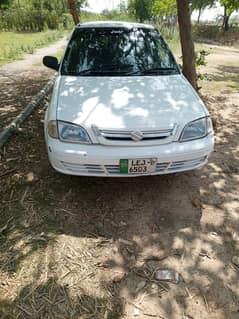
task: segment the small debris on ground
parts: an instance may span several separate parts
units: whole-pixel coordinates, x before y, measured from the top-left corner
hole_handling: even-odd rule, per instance
[[[32,172],[31,172],[27,174],[26,177],[26,181],[29,183],[36,182],[38,179],[36,175]]]
[[[118,242],[119,240],[119,243],[132,246],[134,244],[132,242],[121,238],[119,238]]]
[[[202,204],[200,199],[196,198],[194,199],[192,199],[192,205],[197,208],[201,208]]]
[[[239,256],[233,256],[232,258],[232,262],[235,266],[239,268]]]
[[[133,316],[135,316],[135,317],[140,315],[140,310],[139,309],[135,307],[133,310]]]
[[[211,258],[208,253],[207,251],[203,250],[201,250],[201,252],[199,254],[200,257],[206,257],[210,259],[211,259]]]
[[[4,232],[5,232],[9,229],[9,225],[10,221],[14,218],[13,217],[9,219],[6,224],[2,227],[0,227],[0,235],[4,234]]]
[[[112,276],[112,280],[114,283],[118,283],[122,281],[126,275],[126,273],[124,272],[117,272]]]
[[[104,263],[100,262],[96,264],[97,267],[102,268],[111,268],[111,264],[109,263]]]
[[[29,240],[27,243],[32,243],[33,241],[46,242],[47,242],[48,239],[45,233],[43,231],[42,233],[30,239]]]
[[[159,269],[155,271],[155,279],[161,281],[166,281],[177,284],[180,282],[180,274],[177,272],[173,270],[167,269]]]
[[[126,227],[127,225],[127,223],[123,221],[120,221],[119,226],[122,227]]]
[[[136,289],[136,293],[137,293],[141,290],[146,286],[146,281],[140,281],[137,285]]]
[[[0,174],[0,178],[3,177],[4,177],[10,174],[16,170],[14,169],[10,170],[9,170],[5,172]]]

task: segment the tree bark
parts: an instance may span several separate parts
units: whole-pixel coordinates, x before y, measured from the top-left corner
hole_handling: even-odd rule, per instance
[[[68,0],[68,4],[70,12],[72,16],[73,20],[75,24],[76,25],[80,23],[79,16],[78,14],[76,5],[75,0]]]
[[[224,31],[228,31],[229,29],[229,22],[230,16],[227,12],[227,8],[228,7],[224,6],[224,12],[223,25]]]
[[[188,80],[195,89],[197,89],[197,82],[196,65],[195,61],[196,61],[194,46],[194,43],[192,37],[192,33],[191,16],[190,11],[189,0],[177,0],[178,22],[179,23],[180,39],[182,51],[183,61],[183,73]]]
[[[202,11],[201,7],[199,10],[197,21],[198,25],[200,23],[200,19]]]
[[[229,30],[229,20],[230,16],[227,15],[225,18],[224,30],[227,31]]]

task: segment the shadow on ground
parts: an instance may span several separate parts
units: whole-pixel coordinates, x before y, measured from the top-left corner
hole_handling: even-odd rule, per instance
[[[239,254],[238,237],[238,169],[239,165],[238,148],[237,109],[228,107],[228,113],[235,120],[229,121],[220,115],[225,103],[220,100],[209,102],[216,121],[218,139],[216,149],[207,167],[201,171],[174,175],[128,179],[83,178],[66,176],[56,173],[49,167],[44,146],[42,125],[43,111],[41,110],[30,118],[18,136],[14,137],[5,150],[0,167],[3,171],[16,170],[1,179],[0,238],[0,314],[1,319],[12,318],[104,318],[108,319],[127,318],[145,318],[150,317],[170,319],[187,318],[205,318],[230,319],[238,318],[238,269],[231,264],[231,256]],[[182,279],[178,285],[155,281],[155,271],[159,268],[170,268],[180,273]]]
[[[49,71],[43,71],[37,66],[35,72],[30,71],[26,71],[15,75],[10,75],[6,72],[0,71],[1,98],[0,105],[0,131],[12,121],[27,105],[31,101],[32,97],[36,95],[41,89],[48,80],[49,78]],[[41,73],[41,76],[38,74]]]
[[[217,66],[217,72],[215,72],[212,74],[207,74],[208,78],[212,81],[217,82],[226,82],[228,83],[228,87],[232,88],[239,89],[239,84],[238,86],[239,80],[239,67],[235,66],[232,66],[221,65]]]

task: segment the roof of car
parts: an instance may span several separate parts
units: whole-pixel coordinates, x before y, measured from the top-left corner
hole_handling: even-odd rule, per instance
[[[81,23],[76,26],[79,28],[124,28],[129,29],[136,28],[151,29],[155,29],[153,26],[146,24],[130,22],[118,21],[93,21],[95,22],[91,22]]]

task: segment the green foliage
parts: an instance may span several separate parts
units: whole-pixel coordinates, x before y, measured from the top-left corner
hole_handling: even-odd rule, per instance
[[[239,0],[220,0],[220,3],[223,7],[224,5],[224,16],[223,23],[224,31],[228,31],[229,29],[229,19],[231,15],[234,11],[239,9]]]
[[[152,10],[154,14],[154,15],[163,16],[170,16],[175,15],[177,10],[176,9],[176,0],[154,0]]]
[[[206,49],[202,49],[200,50],[195,52],[196,58],[195,63],[197,74],[197,78],[201,80],[208,80],[208,74],[206,73],[201,73],[199,70],[200,67],[202,67],[206,66],[208,62],[206,60],[206,55],[207,57],[210,53],[211,52],[204,50]],[[179,58],[182,59],[182,56]]]
[[[195,10],[204,10],[207,6],[212,7],[214,5],[215,1],[216,0],[191,0],[191,7],[192,11]]]
[[[76,0],[76,6],[79,13],[83,7],[87,5],[88,5],[88,1],[86,0]]]
[[[58,31],[49,31],[33,33],[22,33],[4,32],[0,32],[0,40],[1,44],[0,51],[0,65],[21,58],[24,54],[28,53],[32,54],[35,48],[39,48],[44,46],[57,40],[62,37],[64,33],[60,30]]]
[[[235,11],[239,9],[239,0],[220,0],[220,4],[226,8],[227,14],[228,15],[230,15]]]
[[[112,11],[105,10],[101,13],[96,13],[82,10],[81,12],[80,19],[81,17],[81,22],[96,21],[112,20],[113,21],[127,21],[134,20],[133,18],[128,15],[127,11],[122,11],[118,8],[119,9],[111,10]]]
[[[215,40],[219,31],[219,27],[217,25],[199,24],[194,24],[193,27],[193,36],[196,41],[200,41],[200,39],[213,39]]]
[[[59,29],[62,25],[72,27],[72,24],[69,19],[69,10],[67,4],[67,0],[0,0],[0,8],[5,9],[0,11],[0,30],[7,31],[42,31],[46,29]],[[87,2],[86,0],[77,0],[78,9],[82,8]]]
[[[7,0],[0,0],[0,9],[7,9],[9,6],[9,2],[11,1]]]
[[[127,14],[116,9],[117,10],[113,10],[109,11],[107,10],[103,11],[99,18],[101,18],[103,20],[121,21],[129,21],[129,18]]]
[[[206,56],[210,54],[210,52],[205,50],[201,50],[196,52],[196,62],[197,76],[199,80],[208,80],[208,74],[206,73],[202,73],[198,71],[198,68],[207,65]]]
[[[227,45],[232,45],[238,41],[239,41],[239,28],[236,26],[232,27],[231,26],[229,31],[225,31],[221,28],[216,25],[200,24],[197,24],[193,25],[193,36],[195,41],[200,42],[204,42],[217,43]]]
[[[42,31],[47,28],[51,29],[55,29],[59,28],[59,27],[62,22],[62,17],[54,11],[49,11],[44,9],[40,10],[32,9],[12,9],[10,10],[4,11],[0,13],[0,30],[7,31],[12,31],[10,30],[19,31]]]
[[[201,66],[205,66],[207,65],[206,56],[207,56],[211,53],[210,52],[203,49],[204,50],[197,51],[196,54],[196,65],[197,67]]]
[[[143,22],[146,20],[150,20],[152,16],[153,0],[129,0],[128,7],[129,13],[138,20],[138,21]]]

